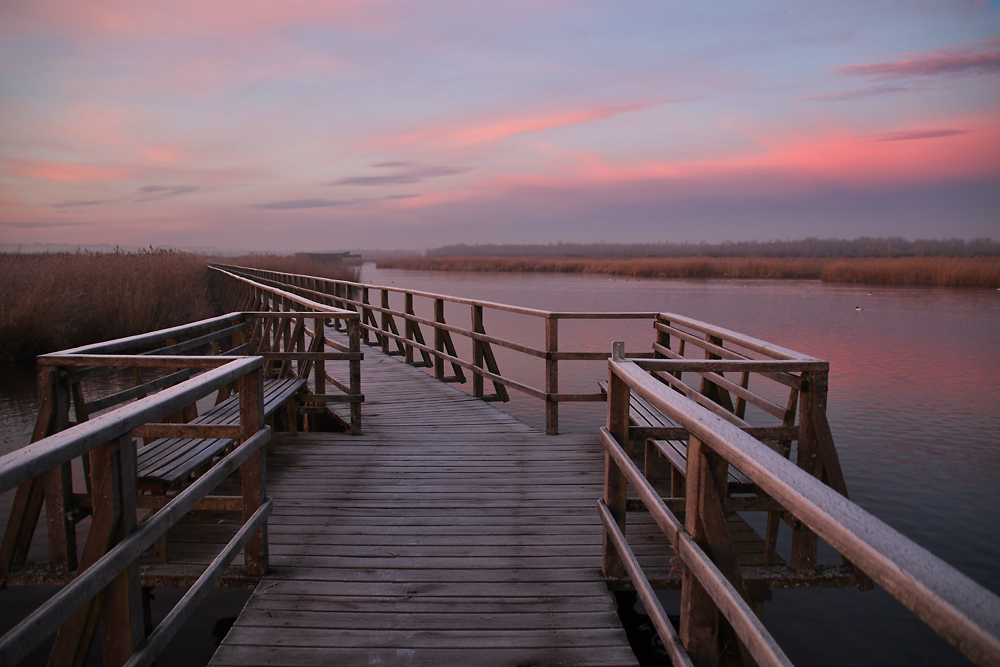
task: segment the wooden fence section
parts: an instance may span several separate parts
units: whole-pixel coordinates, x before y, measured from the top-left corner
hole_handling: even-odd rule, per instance
[[[12,666],[55,633],[49,665],[82,665],[98,628],[105,665],[149,665],[240,550],[244,550],[246,571],[260,576],[267,568],[266,520],[271,510],[260,451],[270,439],[270,429],[264,426],[261,406],[262,360],[258,358],[220,358],[216,368],[112,412],[43,438],[0,459],[0,493],[17,487],[22,511],[15,506],[3,546],[26,549],[25,535],[29,541],[43,501],[49,521],[50,551],[55,567],[72,568],[76,573],[68,584],[0,639],[0,664]],[[141,519],[137,511],[137,462],[133,432],[185,408],[198,399],[235,382],[239,385],[238,445],[194,482],[154,513]],[[147,636],[139,569],[139,558],[226,478],[238,469],[243,493],[236,499],[243,514],[243,525],[164,620]],[[77,563],[71,513],[64,511],[69,500],[69,467],[72,460],[83,455],[88,461],[90,528]]]
[[[380,348],[384,354],[401,357],[413,365],[434,369],[435,377],[446,382],[467,382],[466,371],[471,375],[472,395],[487,400],[506,401],[508,388],[546,402],[546,432],[551,435],[559,433],[559,404],[567,402],[604,401],[603,394],[596,390],[579,393],[560,393],[560,364],[577,361],[605,361],[607,350],[566,350],[560,346],[559,323],[566,320],[654,320],[657,314],[652,312],[554,312],[387,286],[380,286],[241,267],[215,265],[217,271],[281,289],[315,301],[359,313],[361,321],[363,342]],[[517,314],[538,321],[544,343],[543,347],[489,335],[484,324],[488,311]],[[544,387],[535,387],[504,375],[497,362],[493,347],[506,349],[544,362]],[[467,326],[445,321],[445,304],[468,308]],[[471,340],[471,354],[464,359],[456,348],[454,336]],[[418,316],[417,302],[428,302],[431,317]],[[654,356],[650,350],[629,354],[640,358]],[[484,382],[493,383],[494,393],[485,394]],[[393,306],[391,296],[398,301]]]
[[[269,462],[269,490],[276,503],[269,525],[272,572],[260,585],[214,657],[211,665],[293,664],[298,665],[627,665],[636,664],[600,571],[601,527],[594,506],[603,482],[603,451],[595,435],[545,436],[490,405],[379,352],[369,352],[362,365],[366,395],[364,435],[303,434],[278,444]]]
[[[1000,666],[1000,599],[848,500],[836,481],[835,459],[823,450],[832,444],[822,432],[821,403],[807,398],[801,407],[805,433],[797,445],[806,450],[805,461],[790,462],[784,449],[751,436],[729,411],[693,398],[675,383],[682,372],[692,370],[720,386],[723,372],[762,373],[779,379],[797,363],[806,364],[796,376],[803,380],[797,390],[804,392],[816,379],[808,373],[824,371],[816,362],[781,349],[747,342],[773,360],[742,359],[718,345],[711,346],[711,359],[699,364],[675,358],[666,344],[659,347],[670,359],[634,362],[624,358],[618,345],[609,363],[608,420],[600,435],[607,451],[606,485],[600,511],[605,528],[603,569],[612,578],[626,572],[639,593],[675,665],[755,664],[788,666],[790,662],[757,617],[726,521],[732,500],[726,486],[730,470],[735,469],[813,536],[821,537],[930,626],[978,664]],[[683,581],[679,634],[667,618],[628,539],[628,487],[632,487],[676,554]],[[664,499],[629,457],[630,441],[637,438],[683,438],[686,451],[684,496]],[[671,421],[670,427],[630,427],[630,408],[636,398]],[[815,566],[815,561],[803,557],[800,564],[807,575]],[[678,334],[669,324],[660,331]]]

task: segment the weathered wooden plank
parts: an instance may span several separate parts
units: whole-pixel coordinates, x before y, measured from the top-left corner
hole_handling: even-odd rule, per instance
[[[269,463],[268,488],[276,503],[269,526],[271,568],[211,664],[520,664],[635,665],[600,571],[601,529],[593,506],[603,483],[603,450],[595,436],[548,436],[402,362],[367,349],[362,368],[366,400],[365,435],[306,434],[278,439]],[[181,555],[193,559],[201,556],[202,547],[192,540]]]

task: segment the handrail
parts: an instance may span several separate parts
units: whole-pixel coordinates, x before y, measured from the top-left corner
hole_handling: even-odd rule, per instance
[[[41,478],[58,477],[73,458],[89,453],[91,462],[93,520],[81,564],[71,582],[0,638],[0,664],[16,664],[55,631],[58,635],[49,664],[74,663],[89,644],[94,624],[86,617],[98,612],[117,632],[103,636],[104,664],[124,664],[143,643],[144,626],[137,559],[225,479],[239,468],[243,483],[242,502],[244,526],[181,603],[175,606],[161,623],[156,646],[140,654],[135,664],[149,665],[165,641],[193,611],[198,598],[220,577],[224,568],[241,549],[245,550],[247,570],[260,576],[267,568],[266,521],[271,511],[259,451],[270,441],[270,429],[264,425],[260,410],[263,361],[260,357],[223,358],[223,364],[160,392],[41,439],[0,458],[0,492],[23,488]],[[137,526],[136,454],[132,433],[235,381],[240,389],[239,446],[161,508]],[[100,595],[99,610],[91,603]]]
[[[384,352],[405,356],[408,362],[434,369],[435,376],[443,381],[466,382],[464,371],[472,372],[472,395],[487,400],[508,401],[506,387],[546,402],[546,433],[557,434],[559,404],[565,402],[604,401],[602,392],[564,393],[559,392],[559,363],[571,361],[603,361],[607,355],[602,351],[559,351],[559,320],[606,319],[643,319],[653,321],[657,314],[653,312],[556,312],[390,286],[369,284],[226,265],[211,265],[213,269],[231,277],[267,284],[273,289],[283,288],[307,299],[322,299],[344,306],[359,315],[366,342],[381,347]],[[482,322],[484,309],[538,318],[544,322],[544,348],[488,335]],[[500,370],[493,353],[494,345],[544,362],[544,387],[537,387],[505,376]],[[444,303],[468,306],[471,310],[472,327],[458,326],[445,322]],[[434,301],[434,320],[416,315],[411,308],[414,297]],[[469,339],[472,343],[472,359],[463,359],[454,349],[452,334]],[[389,306],[389,293],[403,295],[407,305],[402,309]],[[367,295],[373,290],[383,294],[379,303],[370,303]],[[487,381],[493,383],[495,394],[486,395],[482,386]],[[434,333],[425,341],[420,326],[430,327]],[[446,376],[444,364],[451,364],[452,376]],[[397,329],[396,320],[403,320],[405,331]],[[373,344],[367,339],[370,332],[377,338]],[[414,354],[421,356],[421,361],[414,361]],[[635,356],[653,356],[647,353]]]
[[[198,376],[130,404],[127,408],[100,415],[67,430],[61,431],[0,457],[0,494],[7,491],[120,436],[144,424],[152,422],[193,402],[210,392],[226,385],[240,377],[263,367],[262,359],[250,357],[216,357],[221,365]],[[204,357],[194,357],[191,361],[200,360]]]
[[[605,500],[618,529],[625,530],[623,491],[626,480],[635,486],[674,546],[686,569],[683,584],[693,602],[682,608],[681,636],[689,653],[703,656],[709,649],[691,628],[714,614],[713,605],[728,619],[752,653],[761,639],[746,628],[753,620],[748,608],[739,610],[712,592],[721,576],[696,574],[697,548],[690,532],[702,521],[704,489],[688,490],[684,529],[668,508],[643,485],[638,469],[632,470],[623,449],[627,435],[629,395],[632,391],[691,434],[688,449],[688,484],[711,478],[710,468],[714,465],[706,456],[710,451],[740,471],[973,661],[991,665],[1000,665],[1000,598],[844,497],[733,424],[665,386],[636,363],[618,357],[608,360],[610,370],[608,428],[601,431],[610,455]],[[605,571],[620,568],[613,546],[605,554]],[[612,533],[606,533],[606,545],[613,545]],[[707,590],[709,598],[697,594]]]
[[[352,434],[362,434],[362,415],[361,404],[364,399],[361,384],[361,362],[363,358],[360,348],[361,317],[357,312],[324,304],[272,286],[264,285],[216,265],[209,265],[212,270],[235,282],[240,289],[245,303],[257,312],[247,314],[257,318],[279,318],[273,328],[263,321],[256,324],[252,336],[264,348],[273,334],[275,348],[261,351],[268,360],[295,358],[301,360],[306,373],[313,369],[313,393],[307,400],[311,404],[347,401],[350,413],[347,424]],[[325,334],[326,319],[346,322],[348,342],[346,346]],[[325,360],[347,360],[349,365],[347,382],[342,382],[326,372]],[[341,391],[344,395],[330,395],[326,393],[327,381]],[[324,352],[328,346],[340,351],[340,354]],[[305,319],[313,319],[312,329],[305,324]],[[294,330],[285,326],[296,319]],[[277,347],[283,343],[285,353],[279,353]],[[311,341],[307,346],[304,339],[308,335]]]

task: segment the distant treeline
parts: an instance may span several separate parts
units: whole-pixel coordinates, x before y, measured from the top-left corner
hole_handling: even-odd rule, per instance
[[[639,243],[627,244],[605,243],[505,244],[458,244],[429,249],[424,253],[426,257],[569,257],[604,258],[678,257],[856,258],[947,257],[1000,257],[1000,242],[989,238],[970,239],[920,239],[910,240],[900,237],[861,237],[854,239],[824,239],[810,237],[802,240],[725,242],[714,244],[704,243]]]

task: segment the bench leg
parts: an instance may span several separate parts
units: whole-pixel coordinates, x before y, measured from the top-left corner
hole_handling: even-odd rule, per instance
[[[676,498],[680,498],[685,496],[685,479],[683,473],[671,464],[671,497]]]
[[[286,401],[286,406],[288,426],[288,432],[293,436],[298,434],[296,405],[294,395]]]
[[[152,557],[154,562],[163,564],[167,562],[167,542],[166,533],[157,539],[152,548]]]
[[[656,472],[656,465],[659,454],[652,440],[647,440],[645,443],[644,466],[644,478],[651,483],[655,480]]]

